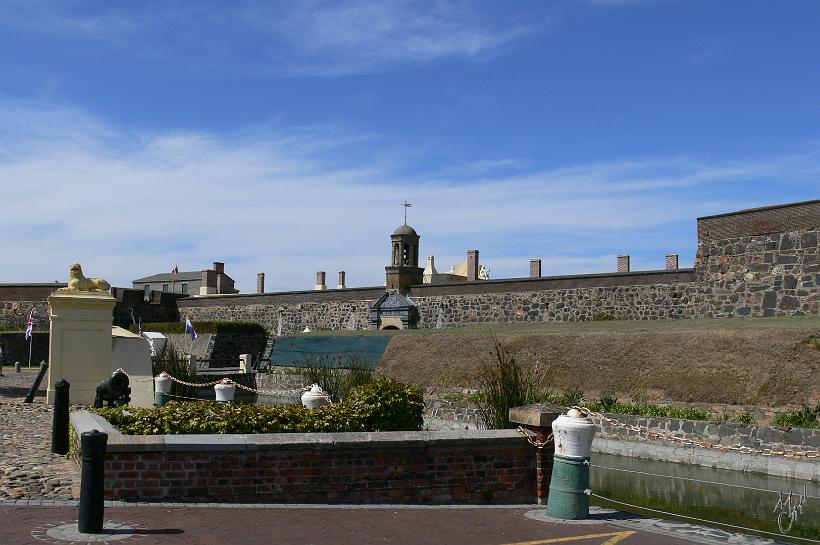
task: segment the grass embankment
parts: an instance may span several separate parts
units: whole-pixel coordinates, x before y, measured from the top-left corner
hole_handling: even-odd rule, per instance
[[[441,387],[477,387],[481,363],[492,360],[494,338],[526,367],[538,365],[541,384],[558,392],[581,389],[593,400],[603,392],[609,392],[622,399],[634,399],[637,393],[652,401],[670,401],[763,406],[769,407],[820,402],[820,317],[655,321],[622,321],[480,325],[463,329],[421,330],[395,333],[380,364],[379,374],[399,380]]]

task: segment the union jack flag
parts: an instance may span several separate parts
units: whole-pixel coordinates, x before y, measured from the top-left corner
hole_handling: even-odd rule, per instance
[[[27,323],[27,327],[25,331],[25,339],[28,340],[32,337],[35,324],[35,320],[34,316],[35,312],[35,308],[32,308],[29,315]]]

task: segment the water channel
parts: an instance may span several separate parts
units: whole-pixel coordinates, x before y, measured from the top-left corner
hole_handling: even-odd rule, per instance
[[[674,463],[632,458],[593,452],[590,476],[590,487],[595,495],[647,508],[696,518],[769,532],[759,536],[784,542],[800,544],[820,543],[820,483]],[[622,504],[606,501],[593,496],[592,504],[640,514],[655,518],[664,518],[705,525],[732,531],[730,527],[662,515],[656,512],[628,507]],[[789,532],[783,535],[778,527],[778,516],[781,512],[780,525]],[[742,532],[754,535],[750,530]]]

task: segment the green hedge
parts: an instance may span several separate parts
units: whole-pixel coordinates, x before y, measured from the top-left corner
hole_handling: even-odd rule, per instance
[[[198,334],[207,333],[239,333],[267,335],[267,331],[263,325],[255,322],[231,321],[193,321],[192,323],[195,329]],[[143,331],[157,332],[166,334],[181,333],[185,333],[185,322],[158,322],[156,323],[144,323],[142,326]],[[132,324],[128,329],[135,333],[139,330],[137,325]]]
[[[380,380],[355,389],[346,403],[330,405],[311,410],[299,405],[281,405],[265,406],[237,403],[221,404],[214,401],[198,402],[171,402],[162,407],[146,408],[124,407],[93,409],[123,433],[131,435],[170,434],[242,433],[381,431],[416,431],[422,428],[423,393],[419,387],[401,384],[391,380]]]

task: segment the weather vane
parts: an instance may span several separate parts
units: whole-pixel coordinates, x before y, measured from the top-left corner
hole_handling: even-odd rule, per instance
[[[407,208],[412,207],[412,204],[406,201],[403,203],[404,209],[404,224],[407,225]]]

